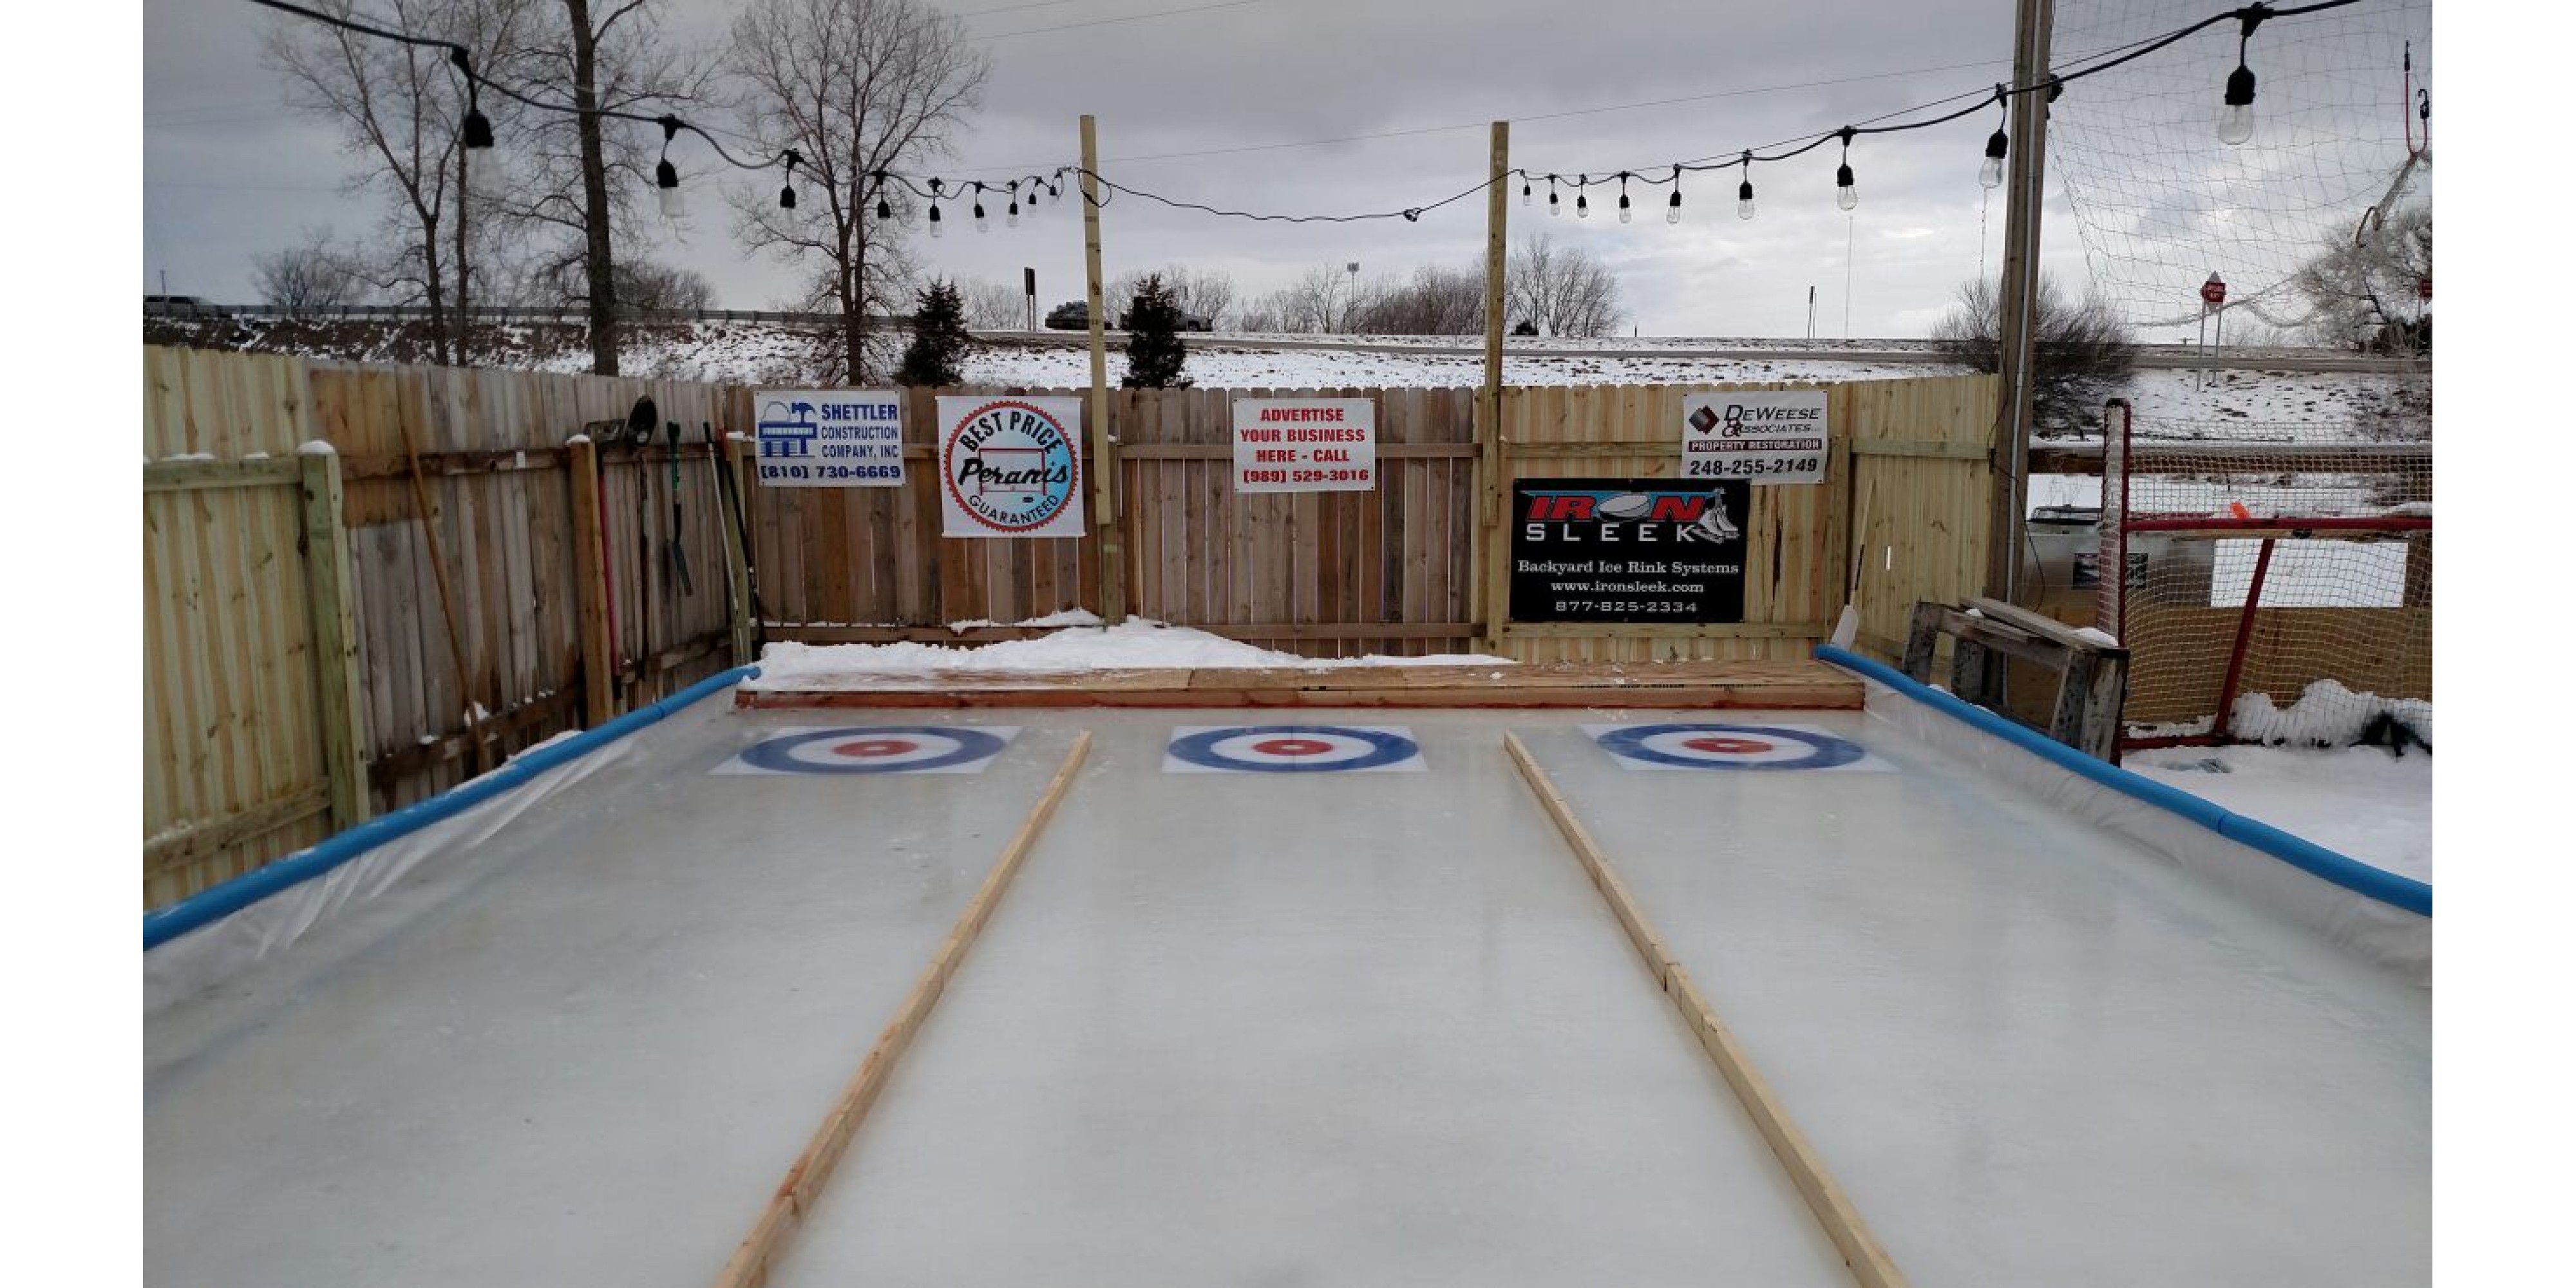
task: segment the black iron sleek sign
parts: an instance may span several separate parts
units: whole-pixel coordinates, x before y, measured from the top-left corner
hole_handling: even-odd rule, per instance
[[[1742,480],[1600,479],[1521,479],[1513,482],[1509,614],[1516,622],[1687,623],[1740,623],[1744,610],[1745,523],[1749,513],[1749,485]]]

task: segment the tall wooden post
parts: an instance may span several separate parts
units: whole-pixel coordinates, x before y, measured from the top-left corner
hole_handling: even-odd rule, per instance
[[[1506,295],[1509,121],[1496,121],[1491,124],[1486,249],[1484,382],[1478,399],[1475,425],[1479,502],[1478,521],[1471,530],[1470,616],[1479,624],[1478,650],[1495,653],[1505,611],[1504,579],[1487,568],[1488,562],[1496,559],[1506,483],[1501,448],[1501,413]]]
[[[353,576],[345,529],[342,463],[336,453],[318,452],[301,456],[302,514],[308,609],[332,830],[340,832],[365,821],[371,812],[367,777]]]
[[[1119,467],[1109,430],[1102,251],[1099,221],[1100,195],[1095,117],[1085,114],[1080,119],[1080,133],[1091,382],[1087,415],[1091,448],[1092,502],[1091,522],[1100,560],[1101,616],[1114,624],[1126,616],[1122,533],[1123,523],[1116,484]]]
[[[719,440],[718,449],[731,459],[725,463],[737,483],[732,490],[737,530],[721,534],[728,554],[728,575],[732,579],[735,614],[732,625],[735,666],[758,661],[760,636],[750,535],[756,531],[752,512],[753,482],[757,474],[753,440],[728,435]]]
[[[2000,388],[1994,443],[1995,490],[1989,529],[1988,596],[2014,604],[2026,513],[2026,469],[2033,416],[2033,365],[2044,181],[2048,90],[2040,89],[2011,98],[2006,241],[1998,320]],[[2039,84],[2048,75],[2054,0],[2019,0],[2012,86],[2017,88]]]
[[[603,507],[597,445],[584,435],[568,444],[566,463],[571,495],[571,535],[574,554],[585,727],[597,728],[615,717],[614,666],[607,615],[608,575],[604,545]]]

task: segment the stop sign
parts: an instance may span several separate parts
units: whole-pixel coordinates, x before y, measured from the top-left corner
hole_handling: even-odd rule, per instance
[[[2212,308],[2222,306],[2226,298],[2226,285],[2217,274],[2213,273],[2201,287],[2199,293],[2204,304]]]

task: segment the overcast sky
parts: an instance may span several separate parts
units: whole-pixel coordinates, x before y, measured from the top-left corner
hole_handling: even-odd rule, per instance
[[[1211,0],[944,0],[993,55],[985,102],[944,171],[1050,167],[1076,159],[1078,113],[1098,116],[1105,175],[1176,197],[1238,208],[1333,213],[1422,205],[1484,178],[1488,119],[1513,118],[1513,163],[1544,171],[1613,171],[1729,152],[1989,84],[2009,73],[2011,0],[1826,0],[1776,7],[1681,0],[1262,0],[1175,14]],[[1819,336],[1844,335],[1847,252],[1851,336],[1917,336],[1947,305],[1954,287],[2000,259],[2003,206],[1984,212],[1975,175],[1991,114],[1942,128],[1858,143],[1852,153],[1862,203],[1848,219],[1833,203],[1834,149],[1754,171],[1762,211],[1749,223],[1734,218],[1732,174],[1694,176],[1679,228],[1662,222],[1663,190],[1638,187],[1638,221],[1621,227],[1602,188],[1588,222],[1511,203],[1512,233],[1543,229],[1597,250],[1620,274],[1633,324],[1645,334],[1802,336],[1813,286]],[[318,225],[353,234],[374,225],[373,199],[340,195],[348,164],[330,127],[293,115],[256,51],[267,12],[238,0],[148,0],[145,11],[145,289],[250,301],[250,258]],[[1179,261],[1232,271],[1244,295],[1260,294],[1316,264],[1360,261],[1369,276],[1426,263],[1473,264],[1482,253],[1483,203],[1470,199],[1412,223],[1290,227],[1211,218],[1123,199],[1103,212],[1107,271]],[[790,293],[791,271],[740,251],[712,183],[733,180],[686,139],[673,151],[691,190],[694,229],[678,238],[656,223],[654,256],[706,273],[724,307],[770,307]],[[1035,267],[1043,304],[1081,296],[1080,219],[1071,197],[1016,230],[919,241],[926,264],[938,273],[1003,280]],[[738,0],[658,0],[676,42],[719,41]],[[2070,215],[2052,183],[2046,251],[2052,269],[2080,278],[2082,253]],[[1408,136],[1152,161],[1166,154],[1391,132]],[[1142,13],[1163,16],[1044,31]]]

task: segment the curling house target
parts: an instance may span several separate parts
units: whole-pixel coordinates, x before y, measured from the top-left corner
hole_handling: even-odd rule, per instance
[[[745,750],[721,772],[815,774],[862,774],[938,772],[973,772],[1006,748],[1012,731],[960,726],[868,726],[791,731],[764,740]]]
[[[1771,771],[1832,769],[1860,764],[1868,754],[1860,745],[1822,731],[1794,727],[1691,723],[1587,727],[1603,750],[1626,761],[1663,768]]]
[[[1166,769],[1173,771],[1288,773],[1419,769],[1421,752],[1408,730],[1393,727],[1328,725],[1271,725],[1263,726],[1187,727],[1177,730],[1167,746]]]

